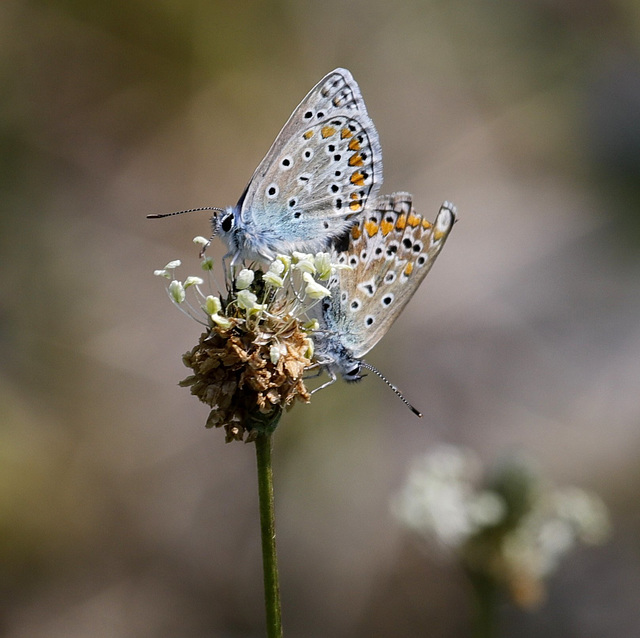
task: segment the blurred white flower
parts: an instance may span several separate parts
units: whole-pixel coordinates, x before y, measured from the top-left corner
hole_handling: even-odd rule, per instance
[[[451,446],[441,446],[415,461],[403,489],[395,498],[392,505],[394,513],[403,524],[424,539],[445,547],[458,558],[469,572],[481,573],[507,588],[516,602],[527,607],[538,602],[544,595],[544,579],[557,569],[562,557],[580,542],[592,544],[603,542],[611,531],[606,507],[598,496],[575,487],[557,488],[545,482],[522,459],[514,459],[483,475],[479,460],[473,452]]]

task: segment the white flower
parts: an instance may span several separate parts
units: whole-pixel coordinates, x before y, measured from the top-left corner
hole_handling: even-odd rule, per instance
[[[209,240],[204,237],[200,236],[197,236],[193,238],[193,243],[197,245],[201,246],[201,248],[205,248],[209,246],[210,243]]]
[[[237,290],[241,291],[247,289],[253,283],[255,275],[254,271],[247,269],[242,269],[238,275],[237,275],[235,283]]]
[[[321,299],[328,296],[332,296],[329,290],[314,280],[312,276],[309,272],[303,272],[303,279],[307,285],[306,284],[305,290],[305,294],[314,299]]]
[[[185,289],[193,285],[197,286],[203,284],[203,279],[193,276],[188,276],[184,283],[184,287]]]
[[[214,313],[210,315],[212,321],[216,324],[222,328],[226,329],[230,328],[233,324],[228,318],[218,314],[219,313]]]
[[[290,256],[286,255],[278,254],[276,258],[272,264],[276,262],[280,262],[284,267],[283,273],[276,273],[279,274],[286,274],[289,270],[291,266],[292,261]]]
[[[222,309],[222,305],[219,298],[212,295],[208,295],[203,306],[203,309],[214,323],[221,327],[226,329],[232,326],[232,322],[225,316],[219,314]]]
[[[330,254],[326,252],[320,252],[315,255],[314,261],[314,265],[316,269],[318,279],[323,280],[328,280],[333,270],[334,270],[331,263],[330,258]]]
[[[164,268],[167,270],[171,270],[176,268],[180,266],[182,261],[178,260],[171,260]]]
[[[311,275],[315,275],[316,269],[313,255],[309,254],[302,253],[295,251],[292,255],[293,268],[303,273],[307,273]]]
[[[264,310],[264,304],[257,304],[257,296],[253,293],[247,290],[240,290],[237,295],[237,301],[238,307],[244,310],[248,313],[254,311]]]
[[[205,300],[203,308],[208,315],[218,314],[222,308],[222,305],[219,298],[215,296],[208,295]]]
[[[181,304],[185,299],[185,291],[183,286],[181,282],[173,279],[169,286],[169,293],[173,301],[177,304]]]
[[[154,270],[154,275],[156,276],[160,276],[164,277],[168,279],[171,279],[171,273],[165,269],[157,269],[159,270]]]
[[[274,273],[276,275],[282,275],[285,271],[287,267],[284,262],[279,258],[277,258],[270,264],[268,272]]]
[[[270,270],[264,273],[262,278],[264,282],[272,286],[277,288],[281,288],[284,286],[284,282],[283,278],[274,272]]]
[[[271,362],[275,365],[277,364],[281,356],[287,355],[287,348],[286,344],[282,343],[271,345],[270,350],[270,358]]]

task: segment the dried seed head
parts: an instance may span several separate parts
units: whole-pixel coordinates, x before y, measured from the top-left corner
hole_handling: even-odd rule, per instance
[[[295,253],[293,257],[278,255],[266,272],[244,268],[237,274],[225,272],[226,295],[202,292],[201,288],[204,282],[200,277],[188,277],[184,283],[175,278],[174,270],[181,264],[176,260],[155,273],[168,279],[168,294],[174,305],[206,327],[196,346],[183,356],[183,362],[193,373],[179,384],[189,388],[192,394],[211,407],[206,427],[224,427],[227,440],[253,440],[259,432],[275,428],[284,409],[291,407],[295,401],[309,402],[310,394],[303,381],[304,372],[314,365],[314,348],[311,334],[318,324],[309,322],[307,310],[330,292],[314,278],[327,275],[334,266],[330,263],[328,254],[309,255]]]
[[[281,415],[283,409],[292,405],[295,400],[309,402],[310,396],[302,380],[305,368],[312,364],[308,356],[308,335],[297,326],[288,330],[286,337],[279,339],[278,351],[280,355],[275,362],[270,352],[274,346],[273,334],[260,331],[245,330],[243,323],[232,321],[232,327],[227,330],[215,325],[201,335],[199,342],[192,350],[183,356],[184,365],[192,369],[193,374],[181,382],[180,386],[191,387],[191,393],[212,408],[207,421],[207,427],[225,427],[226,440],[244,440],[246,434],[268,427]]]

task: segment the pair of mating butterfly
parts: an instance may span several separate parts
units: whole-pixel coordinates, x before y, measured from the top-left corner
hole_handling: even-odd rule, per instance
[[[213,210],[213,235],[219,235],[227,244],[233,265],[243,260],[273,260],[277,253],[333,251],[333,261],[351,266],[332,275],[328,285],[331,295],[323,301],[318,318],[322,328],[316,339],[316,357],[334,382],[338,371],[347,381],[360,380],[363,367],[380,375],[404,401],[402,394],[374,368],[361,359],[384,335],[410,299],[440,252],[455,221],[455,207],[447,201],[443,204],[434,222],[430,223],[413,210],[411,194],[399,193],[378,198],[377,192],[382,181],[382,157],[377,131],[368,114],[358,86],[349,71],[340,68],[331,72],[314,87],[294,111],[255,172],[236,206],[223,209],[208,207],[194,210]],[[421,414],[405,401],[417,415]]]

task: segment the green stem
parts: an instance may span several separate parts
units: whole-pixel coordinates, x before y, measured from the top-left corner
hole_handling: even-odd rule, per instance
[[[472,586],[474,598],[474,605],[473,636],[476,638],[494,638],[497,634],[497,615],[498,589],[496,583],[492,578],[477,572],[469,571],[468,573]]]
[[[267,638],[282,638],[281,608],[276,550],[274,501],[271,453],[272,443],[271,432],[259,434],[255,440],[257,461],[259,500],[263,563],[264,588],[267,632]]]

